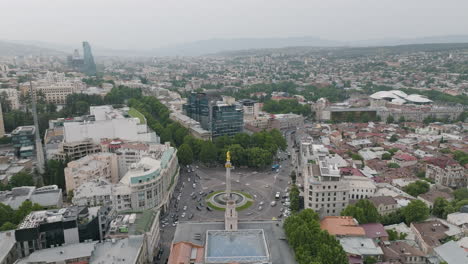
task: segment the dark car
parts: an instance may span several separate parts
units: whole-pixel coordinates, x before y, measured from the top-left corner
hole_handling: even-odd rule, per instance
[[[203,210],[198,206],[196,206],[196,209],[200,211]]]
[[[194,215],[192,212],[188,217],[188,219],[192,219]]]

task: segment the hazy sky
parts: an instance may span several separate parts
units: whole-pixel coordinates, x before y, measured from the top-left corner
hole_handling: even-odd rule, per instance
[[[431,36],[468,34],[468,0],[0,0],[0,39],[9,40],[36,40],[68,44],[78,44],[83,40],[88,40],[94,45],[111,48],[128,49],[145,49],[154,48],[170,44],[215,38],[278,37],[314,36],[326,39],[339,40],[358,40],[399,37],[404,38]]]

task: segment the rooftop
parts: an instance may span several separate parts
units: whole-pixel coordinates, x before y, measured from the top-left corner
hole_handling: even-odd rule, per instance
[[[139,235],[137,236],[130,236],[127,238],[115,240],[108,241],[101,243],[96,244],[96,248],[92,253],[89,263],[110,264],[131,264],[138,263],[137,259],[139,256],[144,240],[144,235]]]
[[[366,236],[366,237],[370,238],[374,239],[372,238],[388,237],[388,233],[386,231],[384,227],[381,223],[369,223],[365,224],[361,224],[360,226],[364,229]]]
[[[392,259],[396,259],[401,257],[412,256],[425,256],[425,254],[420,250],[416,247],[412,246],[405,242],[401,241],[393,241],[388,244],[385,244],[382,248],[383,251],[386,258]]]
[[[423,240],[431,247],[438,247],[436,246],[442,245],[441,244],[440,240],[447,237],[447,236],[446,232],[449,231],[449,227],[445,225],[439,221],[435,220],[431,220],[433,221],[429,221],[418,223],[412,223],[413,226],[414,224],[415,229],[420,233]]]
[[[439,256],[445,261],[449,264],[451,264],[468,263],[468,252],[467,252],[462,248],[454,241],[453,240],[435,248],[434,249],[435,253]]]
[[[205,263],[223,263],[255,261],[258,262],[267,262],[269,259],[269,255],[264,233],[262,229],[247,229],[236,231],[214,230],[208,230],[206,236],[207,236],[205,256]]]
[[[344,251],[348,253],[348,254],[359,255],[383,255],[383,253],[382,249],[375,244],[372,239],[363,237],[344,237],[339,239],[340,243],[342,246]]]
[[[331,235],[342,236],[365,236],[365,232],[364,228],[360,227],[357,222],[353,217],[349,216],[327,216],[322,219],[320,223],[321,229],[327,230]]]
[[[16,242],[15,236],[13,231],[9,231],[5,232],[0,232],[0,260],[4,260],[7,254],[9,254],[9,253],[14,246],[15,246]]]
[[[158,213],[152,210],[146,210],[142,212],[128,213],[119,215],[111,222],[108,236],[112,238],[117,237],[126,237],[130,235],[139,235],[149,231],[153,223],[155,218],[160,218],[157,217]]]
[[[239,242],[248,241],[261,241],[262,235],[258,230],[262,230],[266,245],[263,249],[256,248],[253,253],[258,255],[263,253],[264,249],[269,255],[269,261],[273,264],[281,264],[288,263],[292,264],[296,263],[292,249],[288,245],[284,231],[280,222],[276,221],[260,221],[244,222],[240,221],[238,225],[239,232],[246,231],[252,231],[254,235],[243,236],[237,237],[235,244],[243,247]],[[215,230],[224,230],[225,227],[224,222],[181,222],[177,227],[174,238],[173,243],[184,242],[189,242],[199,246],[204,246],[207,241],[208,231]],[[211,242],[220,240],[228,243],[232,243],[219,237],[224,235],[222,235],[211,237]],[[225,253],[228,255],[233,254],[229,251],[224,251],[228,249],[221,248],[218,254]],[[232,262],[245,263],[245,262],[233,259]],[[213,250],[217,250],[220,248],[213,248]],[[230,234],[225,234],[224,239],[225,237]],[[232,263],[228,261],[223,263]],[[216,253],[212,251],[212,255]],[[214,232],[221,232],[219,231],[211,231]]]
[[[35,251],[25,258],[18,260],[17,264],[38,263],[65,263],[69,260],[87,257],[90,257],[95,246],[96,242],[87,242],[85,243],[79,243],[67,245],[62,246],[53,248],[49,248]]]

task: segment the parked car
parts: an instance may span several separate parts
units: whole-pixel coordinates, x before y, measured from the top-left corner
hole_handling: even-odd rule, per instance
[[[269,204],[273,207],[276,206],[276,201],[273,201]]]
[[[209,211],[210,211],[214,210],[208,206],[205,208]]]
[[[198,211],[202,211],[202,209],[198,206],[196,206],[196,208]]]

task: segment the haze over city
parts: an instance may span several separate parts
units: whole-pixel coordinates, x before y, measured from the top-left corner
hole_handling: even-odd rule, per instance
[[[0,4],[0,264],[344,264],[468,264],[468,0],[287,0],[171,0],[14,0]]]
[[[0,39],[5,40],[24,40],[50,42],[60,44],[70,44],[85,40],[92,42],[95,46],[116,49],[153,49],[170,45],[217,38],[227,39],[246,38],[284,38],[309,36],[346,43],[357,41],[376,39],[415,38],[466,34],[468,26],[468,2],[461,0],[408,0],[334,0],[328,1],[306,0],[289,1],[283,0],[259,0],[221,1],[213,0],[193,1],[189,0],[173,1],[88,0],[74,1],[52,0],[26,0],[10,1],[4,0],[0,13]]]

